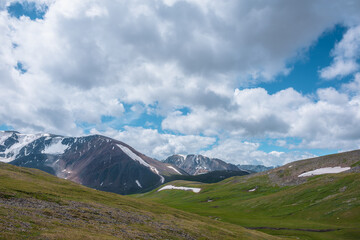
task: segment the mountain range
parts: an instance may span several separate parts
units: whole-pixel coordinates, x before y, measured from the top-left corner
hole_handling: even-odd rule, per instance
[[[151,190],[164,183],[176,179],[191,180],[203,182],[216,182],[228,177],[248,174],[250,171],[242,171],[236,166],[215,158],[210,158],[200,155],[172,155],[162,162],[144,155],[125,143],[105,136],[95,135],[80,137],[68,137],[51,134],[24,134],[14,131],[0,131],[0,161],[9,163],[17,166],[35,168],[65,179],[70,180],[95,189],[122,194],[129,194],[145,192]],[[189,175],[199,175],[206,174],[198,177],[189,177]]]
[[[0,161],[7,162],[17,166],[36,168],[62,178],[70,180],[95,189],[123,194],[129,194],[139,192],[147,191],[164,183],[166,176],[177,174],[186,174],[184,171],[172,165],[155,160],[137,151],[130,146],[122,142],[104,136],[96,135],[81,137],[67,137],[50,134],[23,134],[13,131],[0,132]]]
[[[193,154],[185,156],[186,155],[182,155],[176,154],[178,155],[173,155],[169,157],[162,162],[169,163],[176,166],[191,175],[195,175],[207,173],[213,171],[239,171],[240,169],[236,166],[232,164],[228,163],[216,158],[211,158],[201,155],[197,155]]]

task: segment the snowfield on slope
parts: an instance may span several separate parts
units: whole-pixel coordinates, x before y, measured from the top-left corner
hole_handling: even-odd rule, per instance
[[[15,160],[21,149],[29,144],[34,141],[43,136],[43,134],[18,134],[20,133],[16,134],[18,136],[17,143],[13,144],[10,148],[6,149],[4,153],[5,153],[6,156],[8,153],[12,153],[14,154],[10,157],[1,158],[0,161],[5,162],[9,162]],[[2,132],[1,135],[1,144],[8,138],[6,137],[11,137],[9,136],[13,135],[5,132]]]
[[[350,167],[345,167],[343,168],[339,166],[335,167],[331,167],[321,168],[314,170],[303,173],[298,176],[299,177],[304,177],[316,175],[329,174],[334,173],[338,173],[346,171],[350,169]]]
[[[179,187],[171,185],[167,185],[163,187],[156,191],[159,191],[157,192],[164,190],[168,190],[173,189],[178,190],[193,191],[195,193],[199,193],[201,190],[201,188],[184,187]]]
[[[142,188],[142,186],[138,180],[135,181],[137,185],[141,188]]]
[[[132,159],[139,162],[141,164],[149,168],[151,167],[150,165],[141,158],[128,148],[122,145],[118,144],[116,145],[126,154]]]
[[[166,166],[169,168],[173,170],[179,174],[182,175],[178,170],[171,166]]]
[[[64,153],[68,147],[68,145],[66,145],[62,144],[62,142],[63,138],[61,138],[55,139],[57,138],[53,139],[51,144],[45,147],[45,148],[42,152],[42,153],[49,154],[64,154]]]
[[[158,170],[154,167],[149,164],[137,155],[131,150],[128,148],[120,144],[117,144],[118,147],[126,154],[132,159],[139,162],[141,164],[151,169],[151,171],[155,173],[160,177],[161,181],[161,183],[164,183],[165,180],[163,176],[161,175],[160,174]]]

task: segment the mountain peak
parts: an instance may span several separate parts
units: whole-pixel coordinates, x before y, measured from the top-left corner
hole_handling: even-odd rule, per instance
[[[180,168],[191,175],[196,175],[211,172],[211,171],[228,170],[238,171],[240,169],[234,165],[215,158],[210,158],[202,155],[196,154],[190,154],[186,156],[178,154],[170,156],[163,162],[172,164]]]

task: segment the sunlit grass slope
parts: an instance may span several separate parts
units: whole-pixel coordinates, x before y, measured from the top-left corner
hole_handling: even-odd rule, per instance
[[[342,173],[317,176],[309,178],[307,182],[297,185],[281,187],[270,180],[267,174],[251,176],[236,177],[230,178],[218,183],[208,184],[180,181],[168,183],[179,186],[185,186],[198,187],[202,189],[200,193],[195,193],[188,191],[174,190],[154,191],[136,196],[136,197],[162,203],[172,207],[212,218],[222,222],[227,222],[250,228],[259,228],[264,232],[274,235],[294,237],[300,239],[360,239],[360,173]],[[325,232],[315,232],[320,230]]]
[[[82,186],[66,180],[60,179],[35,169],[22,168],[0,163],[0,239],[7,239],[277,239],[269,235],[256,231],[245,229],[237,225],[221,222],[154,203],[120,195],[99,191]]]

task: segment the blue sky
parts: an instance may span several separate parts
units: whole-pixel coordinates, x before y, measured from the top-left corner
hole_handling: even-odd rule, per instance
[[[305,94],[310,94],[315,92],[319,88],[333,87],[338,88],[344,82],[349,81],[348,78],[337,79],[337,81],[327,81],[320,79],[318,71],[331,63],[332,59],[330,55],[331,51],[337,42],[341,41],[342,37],[346,31],[346,27],[339,25],[332,27],[332,29],[325,32],[303,53],[303,57],[290,62],[289,64],[292,70],[287,76],[279,76],[274,82],[261,84],[258,86],[264,87],[270,94],[290,87]]]
[[[21,2],[14,1],[7,6],[7,11],[10,15],[12,17],[19,18],[22,16],[29,17],[31,20],[42,19],[45,14],[47,10],[47,5],[43,4],[44,5],[38,5],[34,2],[29,2],[25,1]]]
[[[0,6],[0,30],[2,34],[0,53],[1,100],[4,104],[0,109],[0,130],[15,130],[26,133],[45,132],[67,135],[103,134],[124,141],[147,155],[159,159],[178,153],[185,154],[198,153],[222,159],[233,163],[279,165],[299,159],[360,148],[360,76],[359,72],[360,40],[360,4],[355,1],[275,1],[231,1],[215,3],[211,1],[162,0],[128,2],[124,1],[86,1],[26,0],[20,1],[4,1]]]

